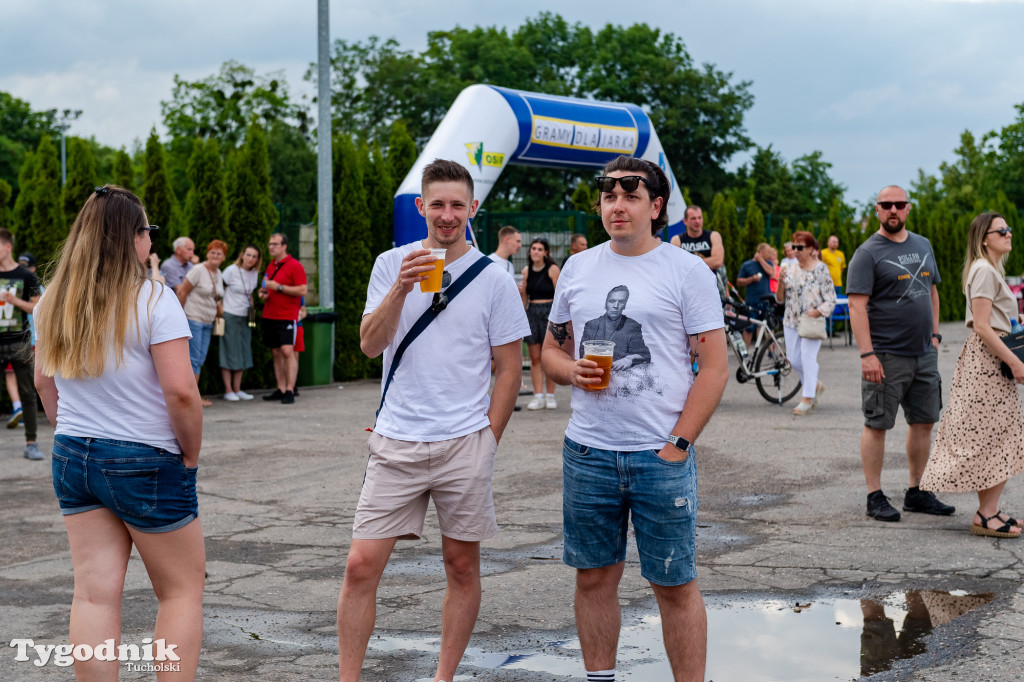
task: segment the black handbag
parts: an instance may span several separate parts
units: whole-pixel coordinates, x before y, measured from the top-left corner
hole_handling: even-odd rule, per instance
[[[1024,330],[1013,332],[1002,338],[1003,343],[1020,359],[1024,362]],[[1006,362],[1001,362],[1001,371],[1004,376],[1009,379],[1013,379],[1013,374]]]

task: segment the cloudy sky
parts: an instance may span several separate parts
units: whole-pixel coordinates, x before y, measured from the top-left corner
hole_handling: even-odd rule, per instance
[[[682,37],[696,63],[707,62],[752,83],[755,104],[746,117],[747,132],[758,145],[771,146],[789,160],[819,148],[834,166],[833,175],[848,187],[847,200],[863,203],[880,185],[913,181],[919,168],[934,173],[941,162],[950,160],[965,128],[979,135],[1014,121],[1016,104],[1024,102],[1024,1],[1015,0],[650,0],[640,3],[598,0],[498,3],[485,0],[346,2],[331,2],[331,39],[362,40],[371,35],[396,38],[406,49],[423,49],[427,32],[459,26],[494,25],[512,28],[545,10],[559,13],[569,21],[590,25],[646,23]],[[284,70],[294,94],[309,91],[301,76],[316,56],[316,0],[133,0],[0,0],[0,89],[30,102],[35,109],[70,108],[84,110],[72,131],[114,146],[130,146],[160,122],[160,101],[170,97],[173,75],[195,80],[215,73],[223,62],[232,58],[263,72]]]

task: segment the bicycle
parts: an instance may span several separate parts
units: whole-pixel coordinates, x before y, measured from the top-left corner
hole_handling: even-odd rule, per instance
[[[800,380],[786,356],[784,339],[776,335],[781,321],[774,303],[764,312],[762,320],[752,316],[747,306],[729,297],[723,303],[723,313],[726,323],[726,336],[739,362],[736,374],[737,381],[742,384],[754,380],[760,394],[768,401],[782,406],[802,389]],[[749,353],[741,331],[752,324],[757,328],[752,344],[754,351]]]

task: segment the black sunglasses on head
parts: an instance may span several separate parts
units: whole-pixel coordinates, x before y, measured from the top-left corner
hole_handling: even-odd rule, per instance
[[[909,205],[910,201],[880,201],[876,204],[884,210],[888,211],[894,208],[899,211],[903,210]]]
[[[996,233],[1000,235],[1005,237],[1009,234],[1012,234],[1012,228],[1007,227],[994,230],[990,230],[985,233],[986,235]]]
[[[595,178],[599,191],[604,192],[613,192],[617,182],[625,192],[634,192],[642,181],[649,189],[653,187],[645,177],[638,175],[632,175],[623,177],[599,176]]]

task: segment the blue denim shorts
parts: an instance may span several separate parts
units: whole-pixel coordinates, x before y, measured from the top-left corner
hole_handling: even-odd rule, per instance
[[[211,341],[212,331],[213,325],[209,323],[204,323],[191,320],[187,320],[188,325],[192,336],[189,340],[189,353],[191,366],[194,374],[198,375],[206,359]]]
[[[659,457],[656,451],[617,451],[601,450],[580,444],[566,437],[563,446],[563,475],[564,563],[578,569],[599,568],[625,561],[628,523],[632,519],[641,565],[641,576],[656,585],[673,586],[689,583],[696,578],[695,540],[697,505],[697,484],[696,455],[692,445],[684,462],[669,462]]]
[[[181,456],[146,444],[113,440],[57,435],[54,439],[52,462],[53,485],[63,516],[71,515],[106,507],[129,526],[142,532],[153,533],[169,532],[184,527],[199,516],[196,486],[197,468],[184,467]]]

